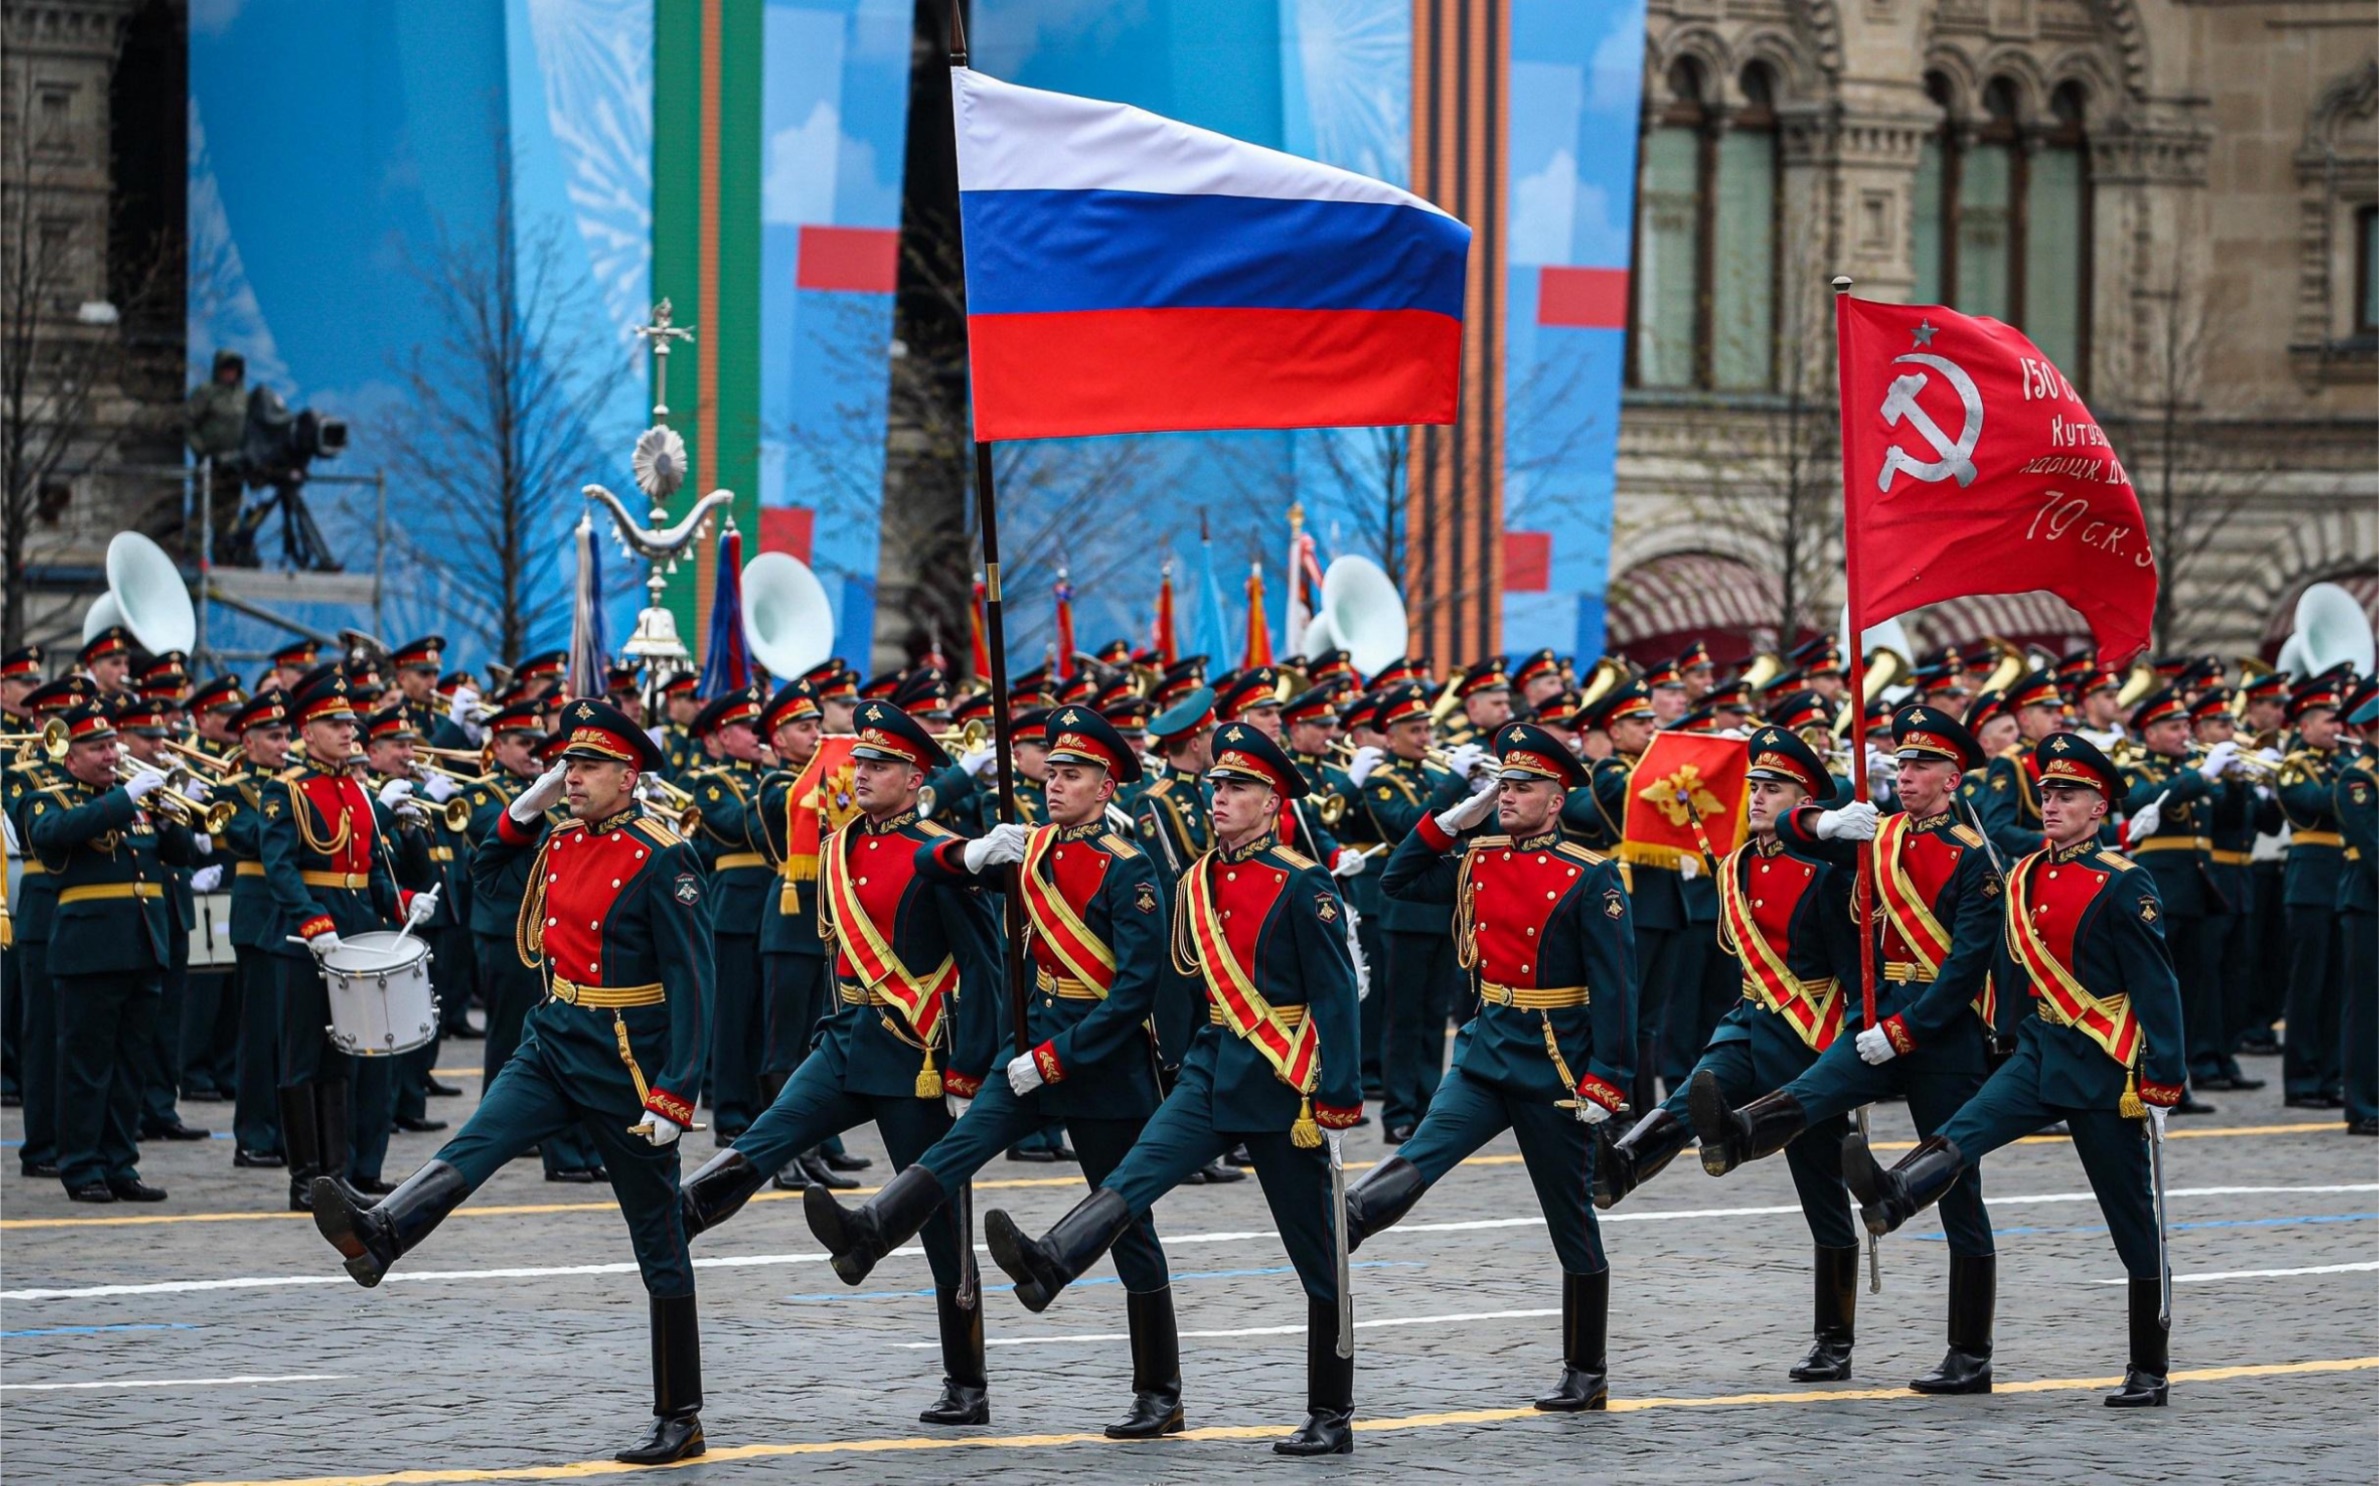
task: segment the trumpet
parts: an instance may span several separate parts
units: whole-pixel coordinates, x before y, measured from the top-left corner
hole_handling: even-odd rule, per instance
[[[424,757],[448,761],[452,763],[478,765],[483,774],[486,770],[489,762],[486,750],[463,750],[439,748],[417,743],[412,750],[417,762]]]
[[[219,834],[236,812],[236,805],[229,800],[203,803],[184,793],[180,787],[190,783],[189,771],[178,765],[165,773],[165,783],[149,793],[148,798],[159,802],[154,809],[173,823],[200,830],[209,835]],[[120,758],[115,769],[118,780],[128,782],[143,772],[157,772],[147,766]]]
[[[440,776],[460,786],[467,787],[481,786],[491,783],[491,777],[483,774],[471,774],[432,763],[417,757],[412,760],[412,768]]]
[[[981,719],[970,719],[963,725],[932,734],[935,742],[947,751],[955,743],[961,753],[972,753],[980,750],[990,742],[991,731]]]
[[[52,716],[36,731],[0,734],[0,744],[18,744],[28,751],[37,743],[48,758],[54,762],[63,759],[67,753],[70,740],[66,726],[62,720]]]
[[[692,836],[701,824],[701,812],[692,794],[649,772],[639,778],[640,787],[646,794],[648,803],[657,798],[661,810],[672,816],[674,825],[680,835]]]
[[[181,758],[186,765],[219,781],[239,771],[239,765],[216,757],[194,746],[169,738],[161,741],[163,746]]]

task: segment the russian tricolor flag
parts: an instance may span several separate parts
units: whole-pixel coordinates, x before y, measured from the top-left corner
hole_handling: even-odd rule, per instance
[[[1007,84],[963,67],[953,72],[976,439],[986,440],[1185,430],[1452,423],[1457,410],[1468,227],[1430,203],[1379,181],[1120,105]]]

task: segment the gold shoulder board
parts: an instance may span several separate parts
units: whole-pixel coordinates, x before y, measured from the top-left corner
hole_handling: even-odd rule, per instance
[[[668,825],[654,816],[647,815],[638,818],[633,824],[647,838],[664,847],[684,844],[683,839]]]
[[[1506,847],[1511,844],[1512,838],[1507,834],[1491,834],[1471,839],[1469,845],[1474,850],[1483,850]]]
[[[2098,853],[2099,864],[2117,871],[2128,871],[2136,869],[2137,863],[2110,848],[2102,848]]]
[[[1982,834],[1969,825],[1958,823],[1951,827],[1952,835],[1968,847],[1982,847],[1985,843]]]
[[[1556,849],[1559,853],[1592,865],[1599,865],[1608,860],[1605,856],[1577,842],[1565,839]]]
[[[914,823],[925,834],[931,836],[954,836],[958,834],[951,828],[931,818],[923,818]]]
[[[1317,867],[1318,864],[1285,845],[1275,845],[1274,854],[1286,864],[1295,869],[1300,870]]]
[[[1111,854],[1124,860],[1140,856],[1139,850],[1129,838],[1111,831],[1100,838],[1100,844]]]

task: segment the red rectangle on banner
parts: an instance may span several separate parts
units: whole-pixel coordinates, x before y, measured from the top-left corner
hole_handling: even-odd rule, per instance
[[[1628,311],[1628,270],[1613,268],[1587,268],[1547,265],[1540,268],[1537,321],[1539,325],[1579,328],[1625,329]]]
[[[1548,532],[1507,531],[1503,535],[1504,590],[1508,592],[1544,592],[1550,590],[1550,568],[1552,556],[1552,534]]]
[[[795,287],[806,290],[890,293],[896,288],[899,238],[897,230],[812,226],[800,228]]]
[[[765,507],[760,511],[761,525],[760,549],[764,552],[784,552],[806,563],[810,562],[814,537],[815,509],[807,507],[792,506],[788,507]]]

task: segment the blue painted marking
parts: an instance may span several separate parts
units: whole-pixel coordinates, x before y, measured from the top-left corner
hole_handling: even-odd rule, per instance
[[[234,1132],[226,1131],[211,1132],[207,1138],[211,1140],[228,1140],[234,1138]],[[0,1140],[0,1148],[21,1148],[25,1142],[21,1139]]]
[[[782,1299],[795,1302],[835,1302],[903,1298],[931,1298],[936,1290],[929,1288],[908,1291],[850,1292],[787,1295]],[[1176,1273],[1171,1276],[1172,1283],[1179,1284],[1189,1281],[1262,1276],[1293,1272],[1293,1266],[1281,1265],[1267,1267],[1218,1271]],[[1410,1261],[1359,1261],[1351,1264],[1349,1269],[1422,1268],[1426,1264]],[[1110,1275],[1076,1280],[1067,1288],[1072,1289],[1121,1284],[1120,1280]],[[1013,1284],[986,1284],[980,1287],[984,1293],[1013,1292]]]
[[[181,1323],[122,1324],[87,1326],[72,1326],[0,1331],[0,1338],[17,1338],[118,1333],[202,1329],[196,1325]]]
[[[2379,1220],[2379,1212],[2333,1215],[2304,1215],[2244,1220],[2213,1220],[2170,1224],[2169,1231],[2176,1233],[2197,1230],[2249,1228],[2267,1228]],[[2107,1226],[2102,1225],[2059,1227],[2002,1227],[1993,1229],[1995,1236],[2009,1237],[2066,1234],[2098,1234],[2108,1232]],[[1901,1235],[1924,1241],[1945,1241],[1945,1234],[1938,1232]]]

